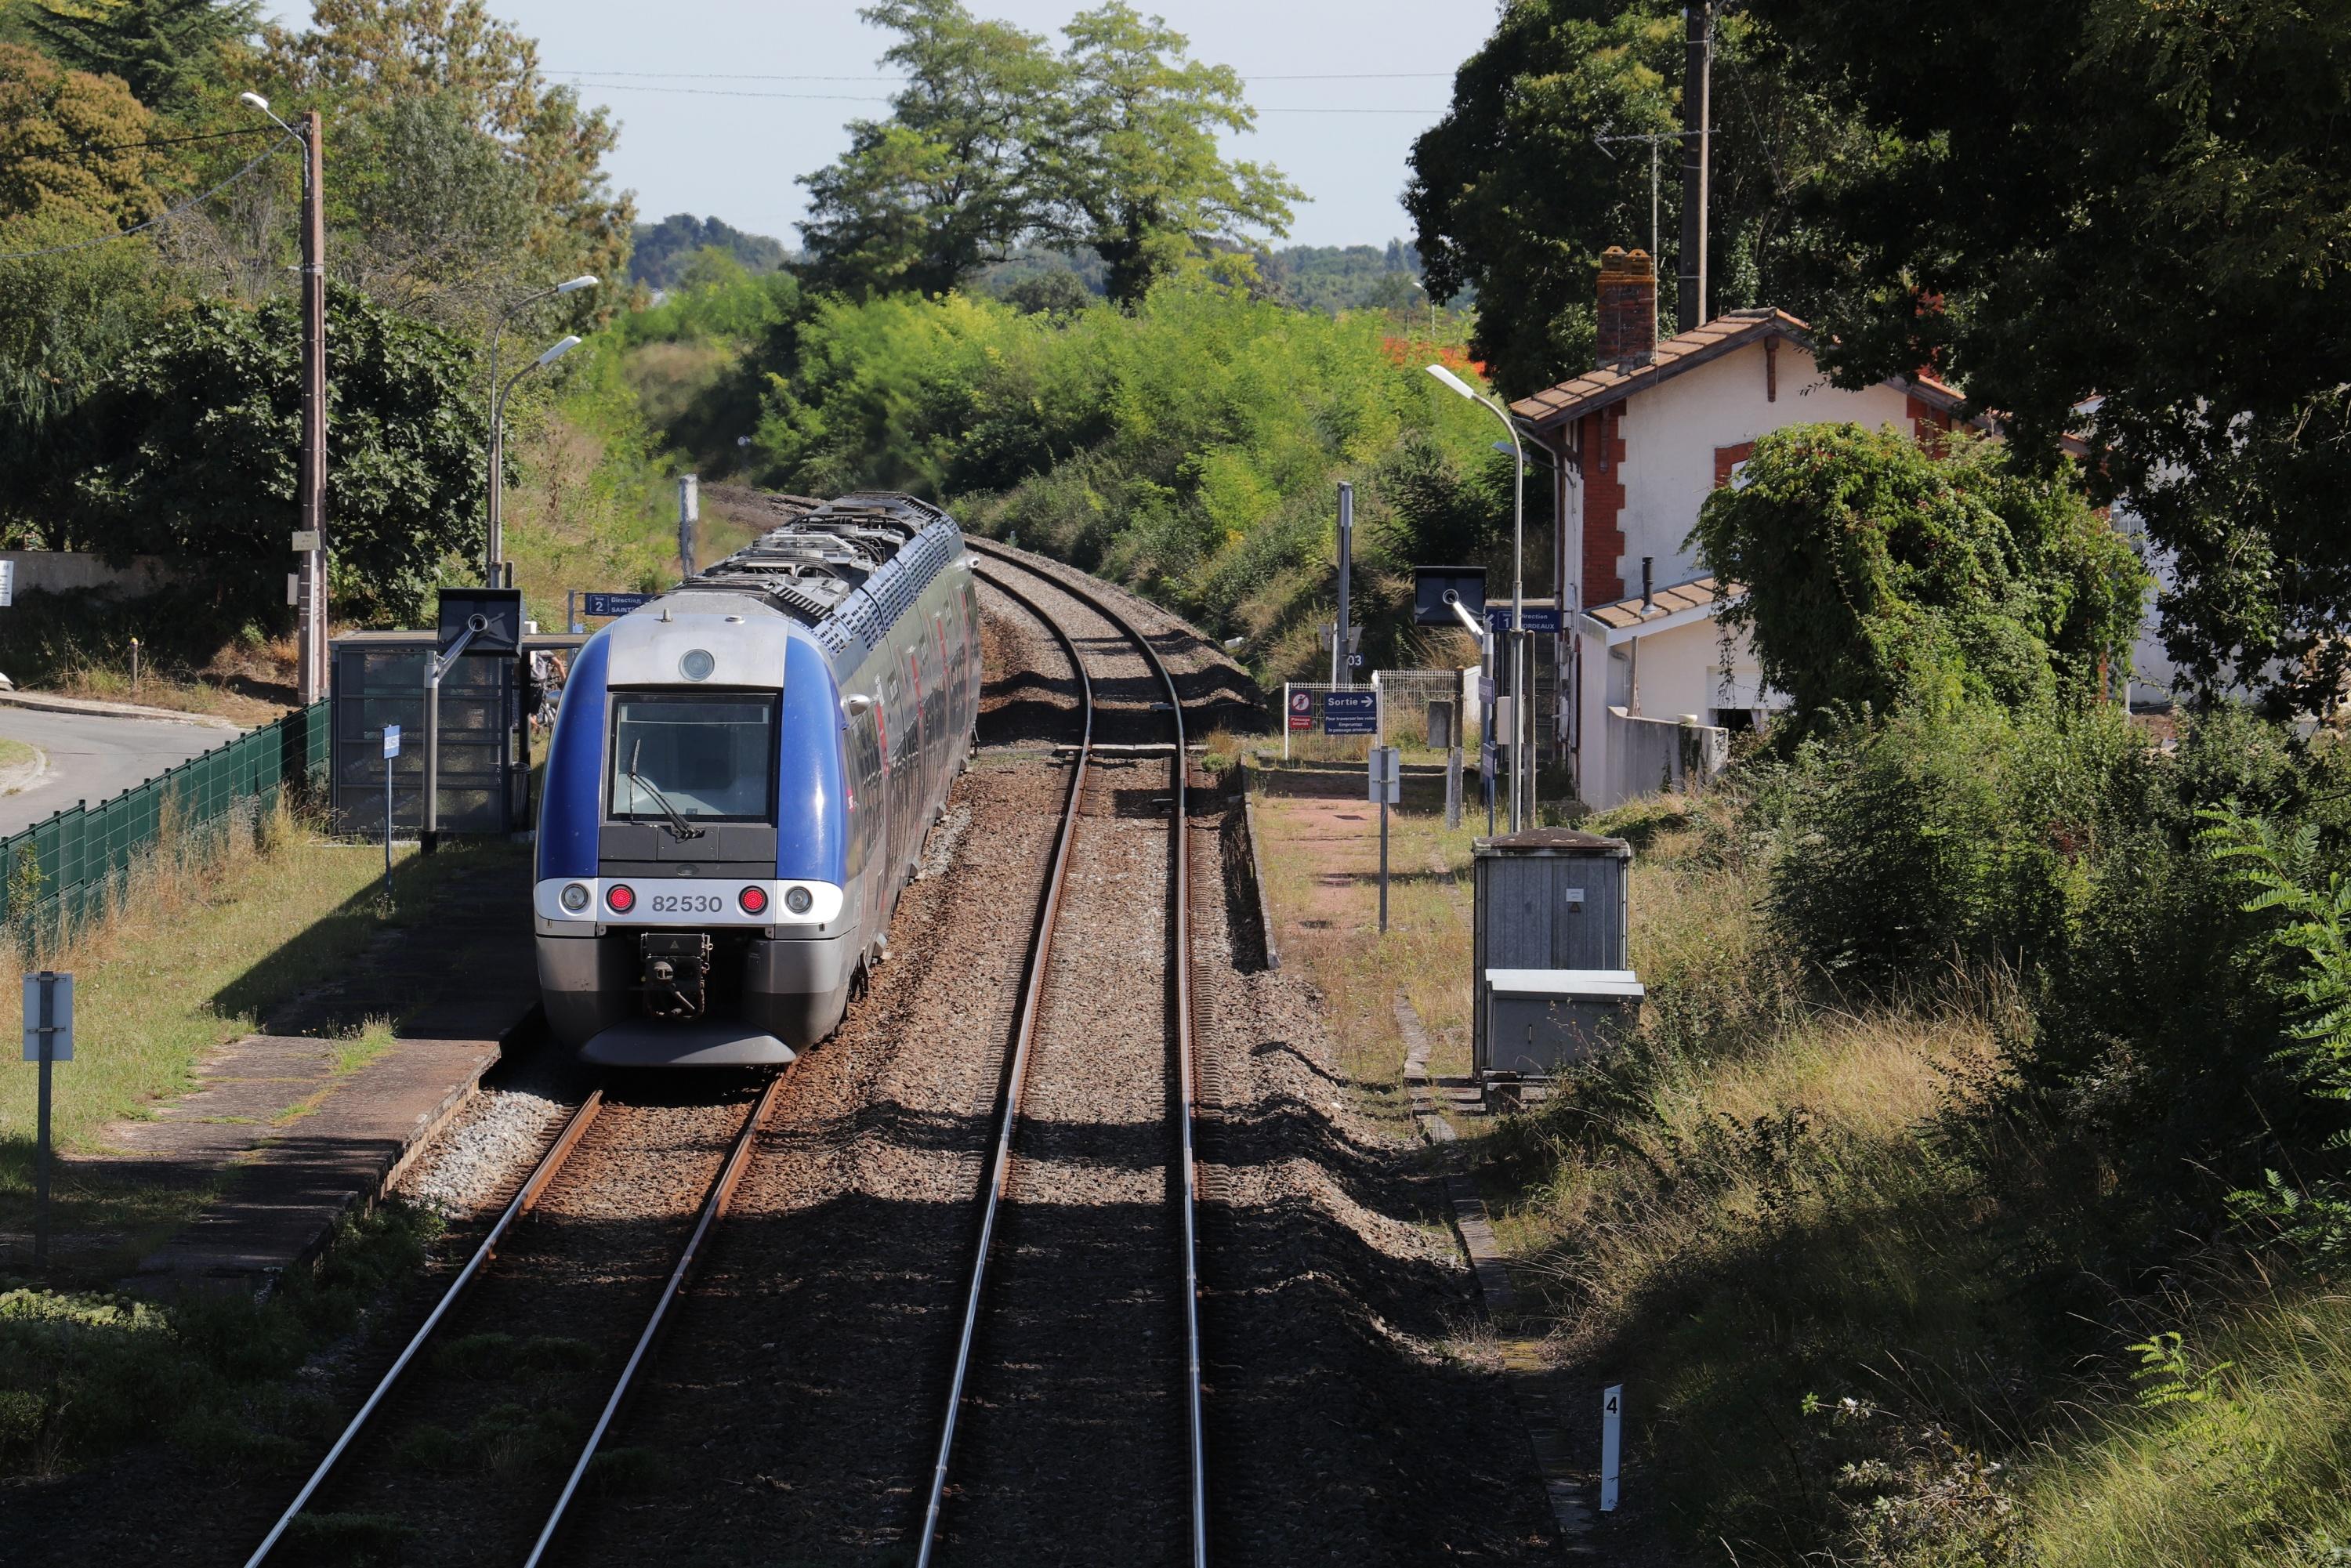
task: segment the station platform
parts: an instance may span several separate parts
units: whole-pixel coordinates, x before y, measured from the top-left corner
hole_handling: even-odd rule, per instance
[[[107,1153],[84,1158],[150,1185],[217,1186],[218,1192],[192,1220],[142,1259],[126,1288],[161,1295],[193,1288],[258,1292],[318,1253],[343,1216],[378,1197],[475,1091],[483,1076],[530,1031],[538,1000],[527,888],[528,868],[519,856],[501,856],[442,885],[428,920],[383,929],[338,979],[292,998],[264,1019],[265,1030],[222,1046],[201,1063],[193,1091],[155,1107],[152,1119],[118,1124],[103,1136]],[[396,1019],[390,1039],[356,1068],[348,1067],[356,1032],[370,1020]]]

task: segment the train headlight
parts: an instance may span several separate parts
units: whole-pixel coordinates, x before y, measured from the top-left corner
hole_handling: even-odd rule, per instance
[[[693,649],[684,654],[680,662],[680,672],[687,680],[699,682],[709,678],[715,669],[715,658],[711,653],[703,649]]]
[[[765,889],[755,884],[744,886],[738,894],[738,903],[743,911],[748,915],[757,915],[764,912],[768,905],[768,896]]]
[[[564,909],[574,914],[584,912],[591,903],[591,894],[584,883],[573,883],[564,886],[559,894],[560,902]]]
[[[784,896],[784,903],[787,909],[794,915],[805,915],[812,906],[813,899],[810,891],[805,887],[796,886],[788,890]]]
[[[605,896],[609,907],[615,913],[625,914],[632,910],[635,902],[634,891],[626,883],[614,883],[607,889]]]

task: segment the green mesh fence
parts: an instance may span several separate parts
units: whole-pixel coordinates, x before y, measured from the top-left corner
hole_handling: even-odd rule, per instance
[[[186,761],[99,804],[64,810],[0,842],[0,919],[24,938],[42,939],[101,910],[107,896],[170,824],[178,833],[220,831],[273,808],[282,790],[308,791],[323,780],[329,744],[329,704],[321,702]]]

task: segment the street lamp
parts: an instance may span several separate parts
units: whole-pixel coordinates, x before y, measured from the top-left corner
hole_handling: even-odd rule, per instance
[[[490,411],[490,469],[491,476],[489,529],[486,580],[488,586],[499,586],[501,511],[499,504],[502,476],[502,420],[507,396],[523,379],[563,356],[582,340],[578,335],[566,335],[493,392]]]
[[[497,412],[503,397],[498,389],[498,350],[504,328],[514,314],[542,299],[598,286],[599,280],[594,275],[582,275],[529,294],[509,304],[496,316],[489,340],[486,385],[491,400],[491,423],[486,511],[486,583],[497,587],[502,552],[502,434]],[[580,340],[571,337],[538,362],[544,365]]]
[[[1515,461],[1514,538],[1510,680],[1513,701],[1511,720],[1512,775],[1510,823],[1513,833],[1525,826],[1523,806],[1526,794],[1522,779],[1532,772],[1526,761],[1526,737],[1529,726],[1523,582],[1525,454],[1515,422],[1500,405],[1485,397],[1439,362],[1426,366],[1428,372],[1459,395],[1488,409],[1505,425]]]

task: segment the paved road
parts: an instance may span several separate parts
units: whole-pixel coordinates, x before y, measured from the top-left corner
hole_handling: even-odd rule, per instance
[[[27,741],[47,754],[49,770],[33,788],[0,798],[0,836],[10,835],[56,811],[85,800],[93,805],[174,765],[235,738],[230,731],[208,725],[50,712],[0,706],[0,736]]]

